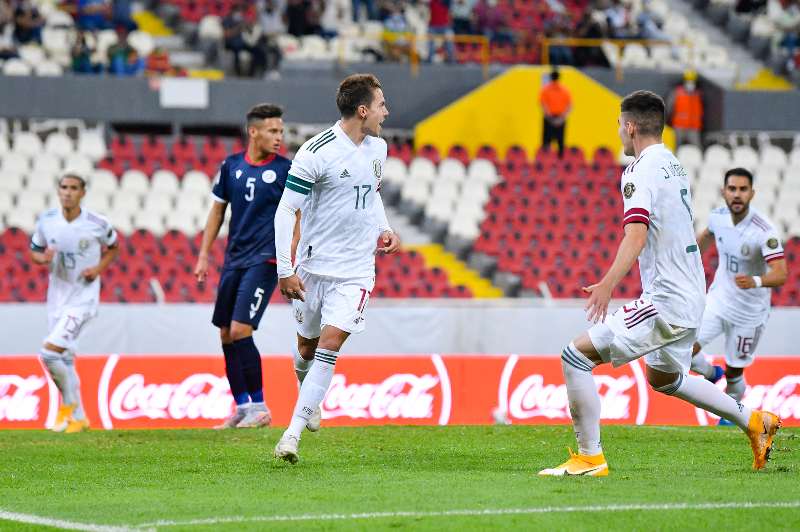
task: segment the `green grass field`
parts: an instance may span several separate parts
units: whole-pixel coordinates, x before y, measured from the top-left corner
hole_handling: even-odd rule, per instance
[[[691,529],[746,530],[800,530],[800,429],[783,429],[778,435],[768,469],[753,473],[748,441],[737,428],[604,427],[604,446],[612,473],[606,478],[539,478],[535,474],[540,468],[556,465],[566,459],[566,446],[575,445],[570,426],[484,426],[478,427],[432,427],[324,428],[319,434],[306,434],[301,445],[301,462],[295,466],[272,459],[272,449],[282,430],[90,432],[71,436],[35,431],[0,432],[0,530],[33,530],[75,527],[86,530],[109,530],[113,527],[167,530],[412,529],[434,530],[515,529],[571,530],[592,529],[683,530]],[[35,516],[52,520],[39,521],[54,527],[21,522]]]

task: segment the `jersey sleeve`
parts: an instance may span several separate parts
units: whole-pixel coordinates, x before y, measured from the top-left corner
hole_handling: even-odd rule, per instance
[[[304,146],[298,152],[292,162],[289,171],[285,187],[303,195],[308,195],[311,191],[313,186],[322,176],[321,162],[320,157],[315,154]]]
[[[777,232],[772,228],[765,236],[762,242],[761,249],[762,255],[766,263],[768,264],[773,261],[783,259],[785,258],[784,252],[780,238]]]
[[[707,224],[707,229],[712,235],[716,234],[715,227],[715,220],[716,216],[713,210],[709,216]]]
[[[107,247],[112,247],[116,245],[118,238],[116,231],[110,222],[108,222],[107,226],[102,229],[102,233],[99,238],[101,244]]]
[[[228,178],[228,162],[226,159],[221,165],[212,189],[212,198],[219,203],[227,203],[230,201],[227,187],[229,181]]]
[[[47,244],[42,225],[41,216],[37,221],[35,229],[31,237],[30,245],[30,249],[37,252],[42,252],[46,250]]]
[[[623,175],[621,185],[622,185],[623,203],[624,210],[623,221],[623,226],[632,223],[642,223],[649,227],[650,216],[654,199],[654,193],[653,188],[646,176],[639,173],[645,169],[637,169]]]

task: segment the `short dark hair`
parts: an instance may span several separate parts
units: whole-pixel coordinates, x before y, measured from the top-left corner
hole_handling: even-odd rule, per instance
[[[658,95],[649,91],[639,90],[628,95],[621,101],[621,112],[629,115],[631,121],[637,125],[640,134],[648,136],[660,136],[663,132],[665,121],[665,104],[663,99]]]
[[[66,173],[58,179],[58,183],[59,187],[60,187],[64,179],[75,179],[79,181],[82,189],[86,190],[86,180],[82,177],[74,173]]]
[[[338,88],[336,96],[336,103],[342,117],[347,118],[354,116],[359,106],[364,105],[369,106],[372,102],[374,95],[374,90],[382,88],[380,81],[372,74],[354,74],[345,78],[341,83]]]
[[[550,77],[551,81],[558,81],[560,77],[560,73],[559,73],[558,69],[553,69],[551,73],[550,72]]]
[[[725,172],[723,185],[726,186],[730,176],[741,176],[746,177],[749,181],[751,187],[752,189],[754,177],[752,173],[744,168],[738,167],[736,168],[732,168]]]
[[[283,109],[278,105],[267,103],[264,103],[253,106],[248,112],[246,116],[247,124],[249,127],[253,122],[271,118],[281,118],[283,115]]]

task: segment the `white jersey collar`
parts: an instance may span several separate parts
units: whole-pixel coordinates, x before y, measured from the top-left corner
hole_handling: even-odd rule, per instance
[[[652,150],[653,151],[660,149],[664,149],[664,147],[665,147],[663,143],[657,143],[659,144],[654,144],[647,147],[643,150],[640,153],[636,160],[637,161],[638,161],[648,152]]]

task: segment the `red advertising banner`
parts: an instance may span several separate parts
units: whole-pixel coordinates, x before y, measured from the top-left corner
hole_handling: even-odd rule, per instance
[[[570,422],[567,397],[559,357],[519,355],[430,355],[390,356],[343,355],[337,363],[336,374],[322,405],[324,424],[346,426],[393,424],[410,425],[489,424],[499,422],[518,424],[562,424]],[[76,363],[81,378],[84,406],[94,429],[183,428],[211,427],[230,414],[233,404],[221,355],[115,355],[78,356]],[[637,361],[616,370],[607,365],[596,370],[595,379],[601,398],[603,423],[700,425],[715,424],[718,418],[677,399],[652,391],[645,380],[643,363]],[[51,427],[58,407],[58,392],[37,357],[28,355],[0,357],[0,429]],[[745,372],[748,384],[743,403],[751,407],[770,410],[781,416],[786,426],[800,426],[800,357],[761,357]],[[297,385],[290,357],[263,357],[265,395],[276,425],[287,425],[297,396]]]

